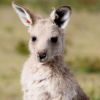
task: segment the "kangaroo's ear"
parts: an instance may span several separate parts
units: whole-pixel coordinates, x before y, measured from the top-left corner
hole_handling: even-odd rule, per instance
[[[20,6],[14,2],[12,2],[12,5],[15,10],[19,16],[21,20],[25,26],[29,26],[33,25],[36,21],[36,20],[41,18],[41,17],[36,15],[33,11],[27,9]]]
[[[55,9],[51,12],[50,17],[50,19],[56,23],[57,25],[63,29],[65,28],[68,23],[69,20],[71,15],[71,7],[69,6],[59,6],[61,7],[53,8]]]

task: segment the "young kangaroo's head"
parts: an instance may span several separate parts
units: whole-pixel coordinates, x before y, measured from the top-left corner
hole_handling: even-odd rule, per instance
[[[30,39],[29,43],[29,47],[31,54],[32,56],[33,54],[34,59],[38,61],[43,63],[44,62],[51,61],[49,60],[53,59],[58,56],[62,55],[64,46],[63,38],[64,34],[64,29],[66,26],[69,20],[71,14],[71,10],[70,6],[63,6],[55,8],[53,10],[50,15],[50,17],[45,19],[38,15],[37,15],[32,11],[27,9],[20,6],[14,2],[12,2],[12,5],[15,10],[18,14],[20,18],[24,25],[29,26]]]

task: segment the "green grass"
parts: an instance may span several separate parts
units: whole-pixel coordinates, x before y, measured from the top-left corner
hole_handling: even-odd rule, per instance
[[[83,61],[81,62],[85,61],[84,58],[89,58],[91,59],[100,58],[100,13],[90,13],[86,11],[77,12],[73,10],[71,19],[68,26],[67,27],[67,32],[65,35],[65,51],[66,49],[65,55],[65,59],[67,62],[72,61],[75,65],[71,66],[70,66],[73,71],[78,82],[86,93],[91,99],[92,100],[100,100],[100,72],[98,73],[93,73],[95,72],[90,73],[78,71],[78,67],[77,70],[74,70],[76,64],[76,58],[80,58],[77,61],[77,63]],[[22,55],[21,53],[17,52],[16,48],[18,45],[20,41],[24,41],[25,44],[28,45],[29,35],[27,32],[27,30],[28,28],[24,26],[18,17],[18,16],[12,8],[4,6],[0,7],[0,53],[0,100],[22,100],[22,95],[20,83],[20,76],[23,64],[27,60],[28,56],[29,55]],[[40,12],[42,11],[38,9],[36,10],[34,9],[37,13],[45,17],[49,16],[50,11],[47,16],[44,12]],[[78,66],[81,67],[81,66],[82,65]]]
[[[72,6],[75,10],[80,11],[83,9],[86,9],[91,12],[92,11],[97,11],[95,12],[100,11],[100,0],[13,0],[14,1],[18,3],[18,4],[25,5],[29,5],[33,8],[36,9],[40,8],[39,9],[45,10],[43,11],[47,12],[51,10],[51,6],[55,6],[53,7],[64,5],[71,5],[71,8]],[[11,2],[12,0],[0,0],[0,5],[6,5],[7,6],[11,5]]]

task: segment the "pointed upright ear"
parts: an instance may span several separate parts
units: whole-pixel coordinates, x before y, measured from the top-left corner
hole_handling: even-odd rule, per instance
[[[59,6],[61,7],[53,8],[55,9],[51,12],[50,17],[51,20],[57,24],[55,25],[57,25],[63,29],[65,28],[68,23],[69,20],[71,15],[71,7],[69,6]]]
[[[37,20],[38,19],[40,19],[40,16],[38,16],[32,11],[27,9],[20,6],[14,2],[12,2],[12,5],[16,12],[19,16],[21,20],[25,26],[30,26],[34,24]]]

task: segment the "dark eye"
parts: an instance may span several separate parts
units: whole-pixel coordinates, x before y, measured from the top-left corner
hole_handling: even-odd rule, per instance
[[[51,40],[51,42],[56,43],[58,39],[58,37],[52,37]]]
[[[36,37],[32,37],[32,41],[35,42],[37,38]]]

